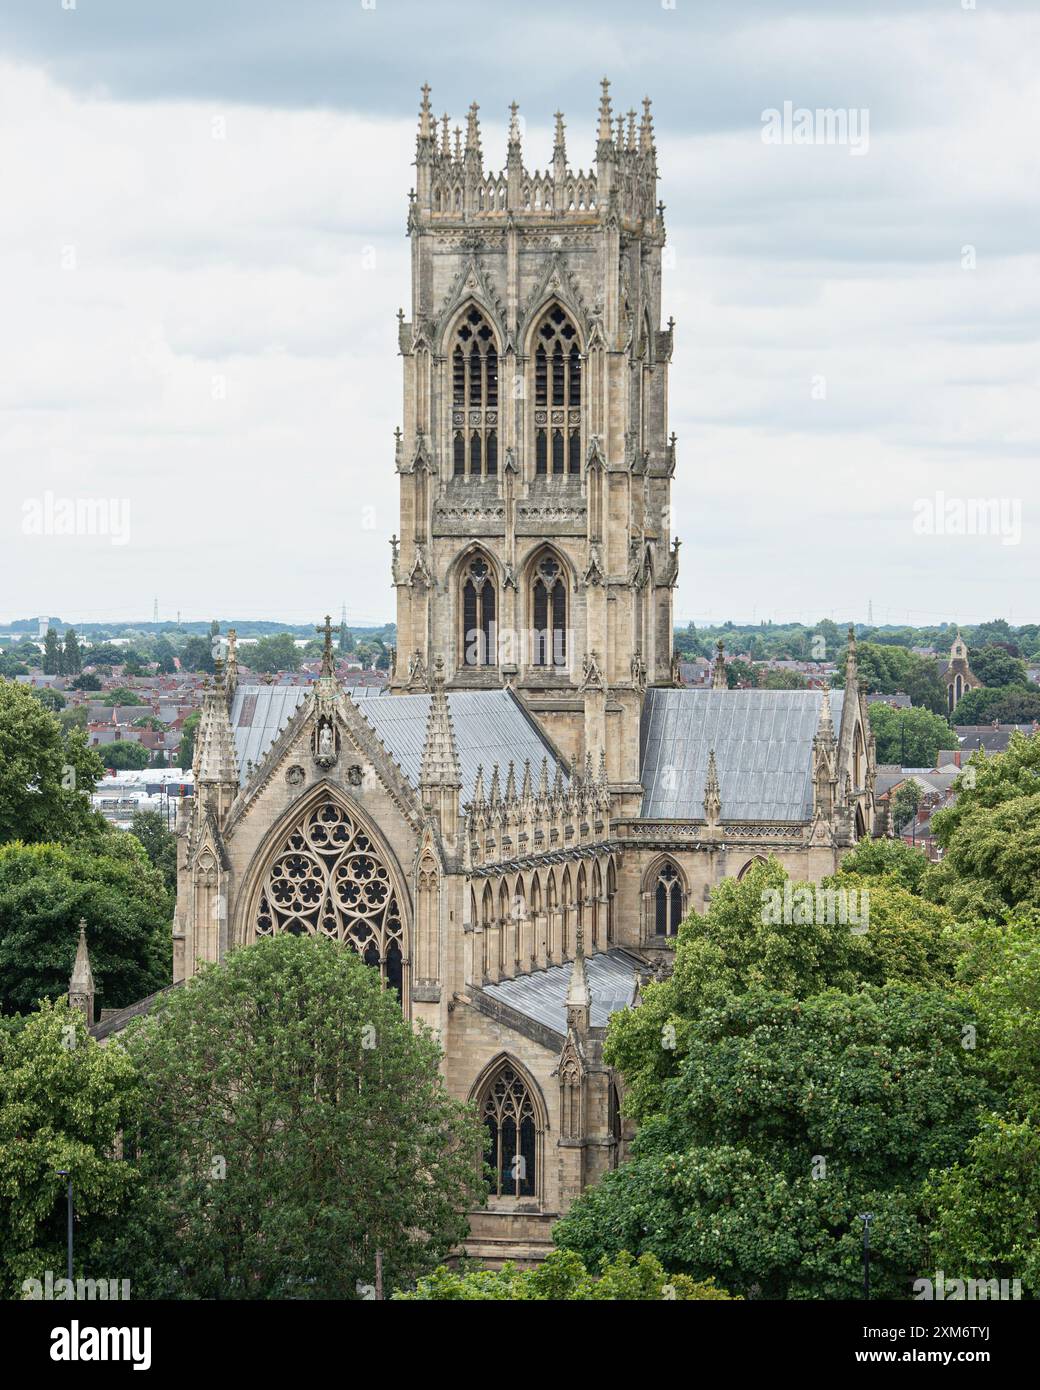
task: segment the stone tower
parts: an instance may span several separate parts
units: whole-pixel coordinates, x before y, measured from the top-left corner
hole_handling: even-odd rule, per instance
[[[646,685],[672,683],[672,591],[677,579],[678,542],[670,539],[670,490],[676,450],[667,432],[667,377],[674,324],[661,328],[661,256],[665,238],[650,102],[614,120],[607,80],[603,80],[594,168],[575,172],[568,161],[563,114],[557,113],[551,162],[543,173],[526,167],[515,103],[511,110],[505,170],[486,170],[476,103],[469,109],[465,131],[433,116],[428,87],[423,89],[416,150],[416,184],[407,214],[412,256],[412,317],[399,316],[399,348],[404,361],[404,423],[397,436],[396,466],[400,479],[400,534],[391,541],[397,598],[398,654],[393,689],[428,690],[433,666],[440,658],[449,690],[512,686],[567,756],[579,763],[604,751],[612,790],[624,802],[638,787],[638,719]]]

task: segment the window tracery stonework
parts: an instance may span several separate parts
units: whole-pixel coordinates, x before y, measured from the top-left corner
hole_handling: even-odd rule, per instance
[[[537,1130],[533,1100],[525,1082],[511,1066],[504,1064],[491,1079],[485,1091],[481,1114],[486,1133],[485,1160],[492,1171],[491,1195],[498,1197],[532,1197],[536,1194]]]
[[[404,936],[400,907],[388,867],[367,833],[344,808],[333,802],[325,802],[307,812],[288,833],[265,875],[256,912],[255,929],[257,938],[284,932],[315,935],[321,934],[352,946],[400,997],[402,992]]]

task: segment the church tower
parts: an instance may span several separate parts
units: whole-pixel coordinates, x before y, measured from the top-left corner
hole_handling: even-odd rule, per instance
[[[677,580],[678,542],[671,539],[670,489],[676,450],[667,432],[667,378],[674,324],[661,328],[661,259],[665,237],[650,102],[614,120],[607,80],[602,82],[594,169],[574,171],[569,163],[563,114],[557,113],[551,161],[543,173],[526,167],[516,104],[511,111],[504,171],[485,170],[477,105],[470,106],[464,130],[434,118],[428,87],[423,89],[416,150],[416,181],[407,216],[412,258],[411,317],[399,316],[399,348],[404,361],[404,419],[397,436],[396,466],[400,479],[400,529],[391,542],[399,629],[394,691],[428,690],[434,665],[441,660],[448,690],[513,687],[566,756],[578,764],[604,753],[611,787],[622,802],[635,797],[639,780],[639,716],[646,685],[672,683],[672,591]]]

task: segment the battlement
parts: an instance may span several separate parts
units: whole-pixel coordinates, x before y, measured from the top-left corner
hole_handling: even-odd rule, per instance
[[[595,168],[573,170],[568,163],[563,112],[556,112],[551,166],[531,171],[524,163],[517,103],[511,103],[506,164],[500,172],[485,170],[477,103],[470,105],[464,132],[458,124],[452,133],[449,115],[444,114],[438,123],[432,112],[429,85],[423,86],[416,149],[417,186],[411,208],[423,220],[452,223],[504,218],[598,221],[611,213],[628,222],[659,224],[664,210],[656,202],[657,167],[650,99],[645,97],[640,122],[634,109],[613,119],[607,78],[602,80]]]

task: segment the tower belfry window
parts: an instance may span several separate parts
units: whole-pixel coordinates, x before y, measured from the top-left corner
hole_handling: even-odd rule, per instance
[[[463,664],[470,667],[495,665],[497,661],[496,594],[491,567],[485,558],[479,554],[470,561],[464,572],[462,591],[462,654]]]
[[[564,667],[567,660],[566,618],[566,588],[565,575],[559,562],[550,554],[545,554],[535,565],[532,593],[533,623],[533,665],[541,667]]]
[[[537,332],[534,356],[534,427],[536,476],[579,476],[581,451],[582,359],[575,326],[558,303],[548,311]]]
[[[496,476],[498,468],[498,360],[493,331],[482,313],[475,307],[471,307],[458,327],[451,352],[452,415],[452,473],[454,477]]]

